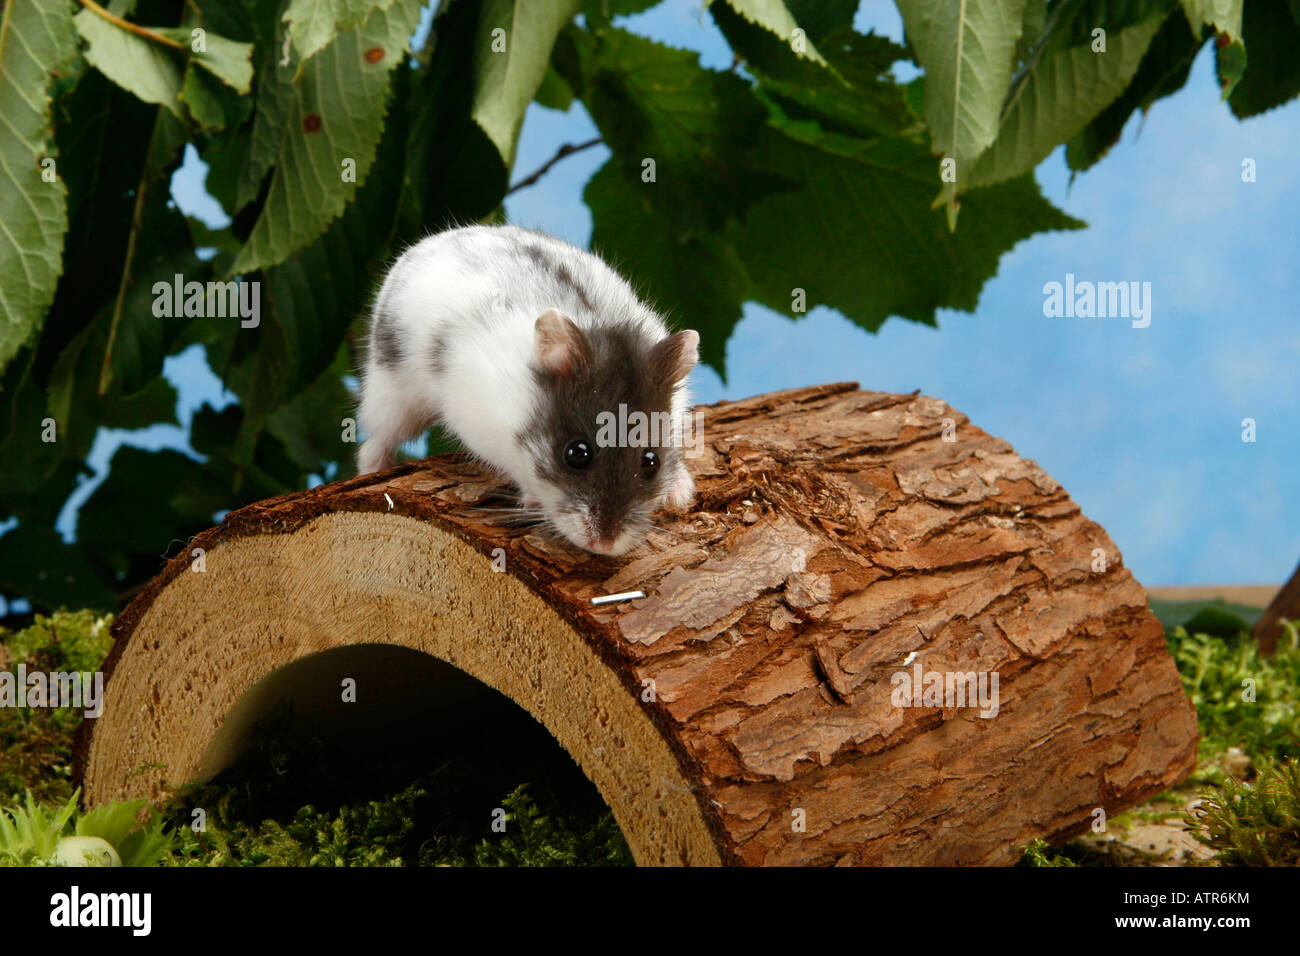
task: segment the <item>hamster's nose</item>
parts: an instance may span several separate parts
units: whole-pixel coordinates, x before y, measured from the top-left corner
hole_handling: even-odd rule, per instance
[[[599,554],[612,554],[615,542],[615,537],[611,535],[600,536],[592,535],[588,535],[588,549]]]

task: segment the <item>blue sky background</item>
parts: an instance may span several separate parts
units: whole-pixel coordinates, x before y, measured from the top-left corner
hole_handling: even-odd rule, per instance
[[[1142,584],[1281,583],[1300,559],[1300,327],[1297,323],[1300,189],[1295,157],[1300,145],[1300,101],[1242,123],[1219,101],[1209,46],[1204,48],[1184,90],[1130,121],[1118,146],[1097,166],[1071,183],[1060,150],[1036,172],[1047,198],[1090,225],[1085,231],[1038,235],[1009,252],[983,291],[976,314],[940,311],[937,329],[893,318],[872,336],[825,307],[811,311],[797,323],[751,303],[727,347],[728,384],[707,368],[695,373],[695,393],[702,403],[826,381],[852,380],[869,389],[937,395],[1041,464],[1112,537]],[[609,154],[600,146],[569,158],[505,204],[511,220],[586,246],[592,225],[580,190]],[[1081,280],[1151,282],[1153,303],[1151,327],[1135,330],[1127,319],[1044,318],[1043,283],[1063,280],[1068,271]],[[118,443],[186,449],[189,418],[200,405],[231,402],[196,347],[168,360],[165,371],[180,391],[181,428],[161,425],[136,433],[103,432],[90,459],[100,475]],[[669,0],[622,25],[668,44],[698,51],[705,66],[727,68],[731,52],[696,0]],[[522,130],[515,179],[542,165],[561,143],[583,141],[598,134],[580,104],[563,114],[533,105]],[[226,218],[202,188],[204,169],[192,152],[173,182],[173,196],[184,210],[219,226]],[[856,25],[901,40],[902,25],[892,2],[865,0]],[[100,480],[96,476],[74,495],[59,522],[66,536],[74,534],[76,509]],[[1257,442],[1243,443],[1241,422],[1248,417],[1257,421]],[[1244,157],[1256,160],[1257,182],[1240,181]]]

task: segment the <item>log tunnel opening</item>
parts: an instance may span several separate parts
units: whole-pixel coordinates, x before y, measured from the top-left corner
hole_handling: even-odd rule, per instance
[[[289,819],[303,805],[331,813],[342,806],[389,800],[412,786],[425,792],[415,800],[421,810],[411,822],[409,865],[418,861],[423,848],[466,847],[482,839],[501,839],[491,824],[505,797],[525,785],[528,799],[571,831],[622,834],[598,790],[544,726],[515,702],[477,679],[432,655],[395,645],[361,644],[327,650],[296,660],[266,675],[238,700],[204,752],[198,781],[240,787],[256,801],[241,809],[254,825],[265,817]],[[611,862],[632,863],[625,841],[618,839],[610,849]],[[272,775],[277,783],[272,790],[255,782]],[[518,823],[510,823],[504,833],[510,837]]]
[[[378,645],[404,649],[449,664],[517,703],[549,732],[602,795],[638,864],[719,863],[719,853],[695,793],[673,751],[638,698],[584,637],[522,579],[493,571],[492,560],[459,536],[411,516],[335,511],[268,534],[228,534],[231,522],[214,531],[218,540],[198,539],[206,551],[206,572],[196,573],[181,555],[115,623],[116,645],[107,663],[103,714],[84,725],[77,744],[78,777],[88,807],[115,799],[162,799],[227,763],[258,711],[259,694],[244,700],[268,676],[329,651]],[[500,739],[481,742],[478,752],[504,764]],[[290,686],[312,672],[289,670],[276,679]]]

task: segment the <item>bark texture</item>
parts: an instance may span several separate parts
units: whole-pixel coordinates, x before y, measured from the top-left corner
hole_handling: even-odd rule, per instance
[[[1196,764],[1196,720],[1145,596],[1110,539],[1041,468],[936,398],[860,391],[850,383],[770,394],[704,408],[704,454],[690,463],[701,494],[691,513],[662,516],[651,543],[618,560],[588,555],[491,512],[495,482],[459,457],[445,456],[251,505],[194,540],[118,618],[103,717],[85,723],[77,758],[88,801],[163,793],[219,766],[241,725],[240,704],[277,668],[329,648],[367,642],[403,644],[436,655],[509,695],[545,723],[600,788],[641,863],[821,864],[1009,864],[1033,837],[1061,841],[1091,826],[1098,807],[1113,815],[1184,778]],[[895,674],[997,674],[997,715],[978,705],[900,706]],[[593,607],[590,597],[638,588],[646,599]],[[207,571],[191,573],[193,548],[205,549]],[[492,571],[494,548],[505,561],[505,574]]]
[[[1264,653],[1272,653],[1283,633],[1282,620],[1300,621],[1300,566],[1298,566],[1292,576],[1273,598],[1260,617],[1253,630],[1253,634]]]

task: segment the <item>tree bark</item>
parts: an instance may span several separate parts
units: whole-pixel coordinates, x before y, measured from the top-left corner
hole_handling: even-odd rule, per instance
[[[1281,622],[1284,617],[1293,622],[1300,621],[1300,565],[1288,581],[1277,593],[1262,613],[1253,630],[1253,635],[1264,653],[1272,653],[1276,646],[1283,632]]]
[[[1036,836],[1059,842],[1183,779],[1196,765],[1196,721],[1157,622],[1112,541],[1041,468],[933,397],[866,392],[838,383],[705,407],[703,454],[689,462],[701,495],[689,514],[661,515],[653,541],[620,560],[591,556],[490,512],[494,482],[459,456],[443,456],[248,506],[193,541],[117,619],[102,717],[84,724],[76,759],[89,804],[132,796],[161,797],[185,781],[209,776],[231,759],[269,674],[327,649],[369,643],[405,645],[446,661],[511,697],[546,725],[601,790],[641,864],[1010,864]],[[997,691],[996,706],[950,696],[906,705],[900,686],[918,676],[969,674]],[[591,597],[631,590],[649,597],[593,607]],[[198,548],[206,570],[192,570]]]

